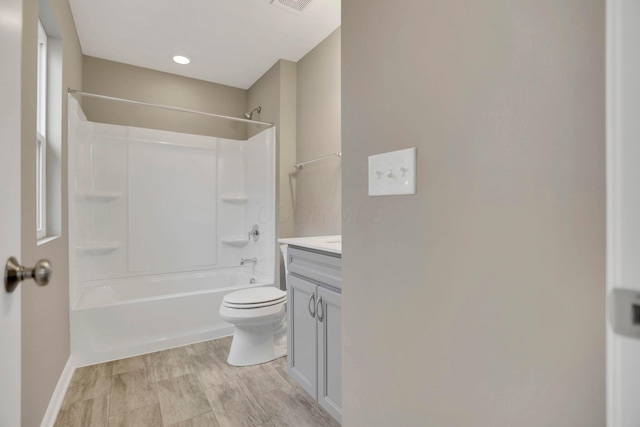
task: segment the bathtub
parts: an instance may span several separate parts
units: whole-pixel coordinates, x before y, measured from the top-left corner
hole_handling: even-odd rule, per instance
[[[273,279],[259,274],[251,274],[244,269],[223,269],[222,271],[200,272],[96,281],[79,285],[80,293],[73,299],[70,315],[72,352],[76,366],[83,366],[133,356],[229,335],[233,333],[233,326],[223,321],[217,313],[224,296],[228,293],[245,288],[263,286],[273,286]],[[256,283],[249,283],[253,277]]]

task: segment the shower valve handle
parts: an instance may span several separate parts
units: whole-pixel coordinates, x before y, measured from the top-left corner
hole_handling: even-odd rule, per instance
[[[259,226],[256,223],[249,232],[249,236],[255,241],[259,241],[258,240],[260,236]]]

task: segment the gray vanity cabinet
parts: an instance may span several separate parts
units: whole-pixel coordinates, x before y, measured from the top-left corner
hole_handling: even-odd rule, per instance
[[[317,314],[318,320],[318,369],[317,376],[318,380],[317,393],[317,399],[321,406],[341,422],[341,403],[342,398],[341,379],[341,294],[322,287],[318,287],[318,296],[322,313]]]
[[[338,255],[290,247],[288,257],[289,274],[288,279],[288,371],[300,386],[319,402],[337,421],[341,422],[341,292],[341,259]]]
[[[315,310],[316,291],[317,285],[289,274],[287,285],[288,289],[287,295],[288,327],[288,369],[290,374],[302,388],[315,398],[317,390],[317,328],[315,315],[310,314]]]

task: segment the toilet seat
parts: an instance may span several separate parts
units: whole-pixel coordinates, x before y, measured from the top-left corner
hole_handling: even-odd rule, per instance
[[[280,304],[286,302],[286,296],[280,300],[269,302],[249,304],[235,304],[223,303],[224,307],[232,309],[240,309],[244,310],[251,309],[255,309],[267,307],[274,305]]]
[[[257,325],[268,325],[275,322],[276,323],[281,322],[285,315],[286,299],[282,301],[265,305],[258,307],[243,308],[229,307],[223,303],[219,310],[219,314],[224,321],[234,324],[237,328],[238,326]]]
[[[223,301],[223,306],[232,309],[256,309],[275,305],[286,302],[287,293],[274,287],[260,287],[258,288],[252,288],[234,292],[224,296]]]

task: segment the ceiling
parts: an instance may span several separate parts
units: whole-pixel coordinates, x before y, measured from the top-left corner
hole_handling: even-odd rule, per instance
[[[69,0],[83,52],[87,55],[236,87],[247,89],[256,81],[280,58],[296,62],[340,26],[340,12],[341,0],[313,0],[300,15],[271,5],[271,0]],[[172,60],[172,55],[186,55],[193,61],[188,65],[177,65]]]

